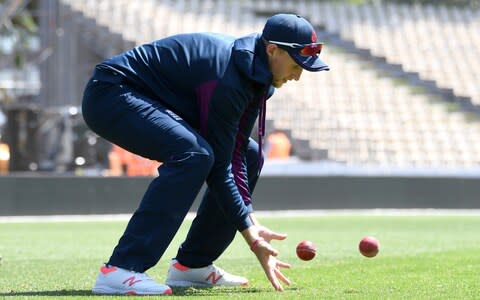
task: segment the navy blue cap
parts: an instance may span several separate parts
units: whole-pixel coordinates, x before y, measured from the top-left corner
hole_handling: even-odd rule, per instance
[[[303,17],[292,14],[277,14],[269,18],[268,18],[263,30],[262,37],[268,42],[275,44],[289,53],[293,60],[303,68],[309,71],[318,71],[329,70],[329,67],[319,58],[319,54],[322,43],[317,41],[317,35],[312,25]],[[306,54],[301,50],[304,48],[308,48],[306,52],[312,52],[312,54]]]

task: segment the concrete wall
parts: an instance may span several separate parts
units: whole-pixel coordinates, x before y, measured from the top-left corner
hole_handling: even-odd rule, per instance
[[[260,179],[254,195],[254,206],[256,210],[315,209],[393,208],[480,208],[480,178],[430,177],[369,177],[347,176],[316,176],[303,177],[299,176],[289,177],[265,176]],[[152,178],[128,178],[124,177],[112,178],[90,177],[57,177],[5,176],[0,178],[0,215],[94,214],[132,213]],[[198,205],[199,197],[191,209],[194,211]]]

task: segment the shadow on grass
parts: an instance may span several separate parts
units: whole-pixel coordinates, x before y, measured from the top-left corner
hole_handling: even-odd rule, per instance
[[[3,297],[8,297],[29,296],[85,296],[92,295],[92,294],[91,290],[58,290],[54,291],[12,291],[8,293],[0,293],[0,298]]]
[[[238,288],[231,287],[233,288],[223,287],[214,287],[196,288],[191,287],[187,288],[173,288],[173,295],[176,296],[218,296],[232,294],[243,294],[266,293],[270,293],[274,290],[271,288],[248,288],[246,287],[242,288]],[[286,288],[285,291],[292,291],[297,290],[297,288]]]
[[[272,292],[272,288],[234,288],[218,287],[196,288],[191,287],[187,288],[173,288],[173,296],[218,296],[232,294],[242,294],[265,293]],[[90,291],[92,290],[59,290],[55,291],[12,291],[8,293],[0,293],[0,298],[7,297],[30,296],[97,296]],[[296,288],[286,288],[286,291],[291,291],[296,290]],[[97,295],[100,296],[109,296],[107,295]]]

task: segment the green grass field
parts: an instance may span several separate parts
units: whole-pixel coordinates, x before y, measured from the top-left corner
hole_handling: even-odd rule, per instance
[[[256,260],[239,235],[217,264],[228,271],[248,277],[250,281],[249,288],[179,289],[174,290],[174,296],[160,298],[201,299],[315,299],[480,299],[480,217],[472,216],[411,216],[320,216],[316,217],[260,218],[266,226],[289,235],[286,241],[272,243],[280,252],[280,258],[292,264],[292,269],[284,271],[293,283],[283,294],[273,290]],[[91,295],[90,291],[100,264],[106,260],[122,232],[126,222],[110,222],[16,223],[0,223],[0,253],[2,260],[0,267],[0,298],[11,299],[42,298],[46,299],[125,298],[108,296],[100,297]],[[176,248],[185,235],[190,221],[186,221],[159,264],[147,273],[161,282],[165,279],[168,261],[176,252]],[[373,235],[380,240],[381,248],[378,256],[371,259],[362,257],[357,250],[358,241],[365,235]],[[295,254],[295,245],[302,239],[312,240],[317,246],[317,257],[311,262],[300,261]]]

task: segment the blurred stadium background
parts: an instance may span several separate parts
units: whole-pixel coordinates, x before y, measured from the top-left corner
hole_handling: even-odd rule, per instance
[[[178,33],[205,31],[221,32],[236,36],[261,31],[267,17],[278,12],[296,13],[309,19],[326,45],[321,55],[331,68],[330,72],[312,73],[304,72],[301,80],[276,91],[267,108],[267,134],[279,131],[287,135],[293,149],[287,158],[268,159],[256,195],[261,209],[369,208],[480,208],[480,1],[444,0],[405,1],[225,0],[5,0],[0,2],[0,187],[0,215],[101,213],[128,212],[135,208],[151,174],[133,178],[127,173],[114,171],[112,146],[87,129],[83,121],[80,108],[83,89],[95,65],[103,59],[143,43]]]

